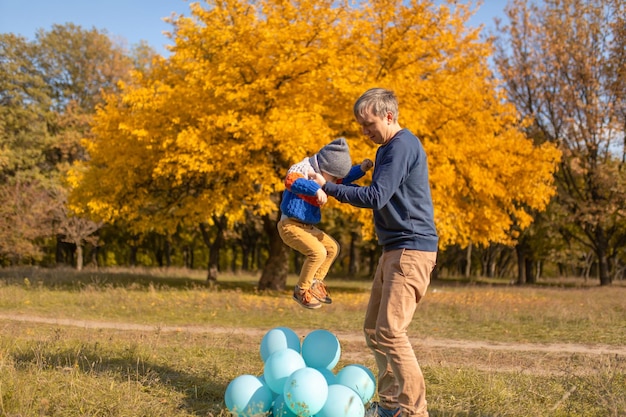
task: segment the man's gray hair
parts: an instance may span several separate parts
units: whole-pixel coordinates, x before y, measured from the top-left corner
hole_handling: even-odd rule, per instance
[[[369,113],[382,118],[386,116],[389,111],[393,114],[393,121],[397,123],[398,117],[398,101],[394,92],[383,88],[373,88],[368,90],[358,98],[354,105],[353,112],[356,117],[362,117]]]

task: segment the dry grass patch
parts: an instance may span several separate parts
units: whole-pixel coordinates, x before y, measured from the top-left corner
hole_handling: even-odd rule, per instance
[[[208,286],[201,276],[132,274],[127,271],[109,274],[99,273],[4,271],[0,275],[0,415],[16,417],[55,416],[120,416],[181,417],[196,416],[227,417],[222,397],[229,382],[240,374],[262,374],[259,346],[265,331],[278,326],[290,327],[303,337],[312,329],[325,328],[337,334],[343,347],[339,368],[354,362],[376,369],[360,332],[370,282],[334,280],[328,282],[335,303],[318,311],[304,310],[291,300],[290,292],[257,292],[255,277],[224,277],[217,286]],[[611,288],[563,288],[480,285],[465,286],[436,281],[420,306],[409,332],[426,377],[431,417],[527,416],[566,417],[616,417],[626,415],[626,319],[625,288],[619,285]]]

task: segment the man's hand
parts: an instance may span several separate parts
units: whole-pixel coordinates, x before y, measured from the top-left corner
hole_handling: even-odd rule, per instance
[[[365,159],[361,164],[361,169],[363,172],[367,172],[369,170],[373,167],[373,162],[369,159]]]
[[[313,180],[314,181],[321,187],[323,187],[325,185],[326,181],[326,179],[320,174],[313,172],[311,173],[309,173],[309,180]]]

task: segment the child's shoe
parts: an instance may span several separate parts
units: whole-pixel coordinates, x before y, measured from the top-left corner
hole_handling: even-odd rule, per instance
[[[320,302],[313,296],[310,289],[300,289],[300,287],[296,285],[293,295],[293,299],[299,303],[302,306],[309,309],[316,309],[322,306]]]
[[[313,296],[314,297],[321,302],[327,304],[331,304],[332,300],[329,295],[329,293],[325,284],[323,281],[315,279],[312,284],[310,291]]]

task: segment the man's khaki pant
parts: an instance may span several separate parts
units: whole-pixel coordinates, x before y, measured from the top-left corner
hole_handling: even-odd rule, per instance
[[[417,304],[425,294],[430,282],[430,275],[435,266],[437,253],[400,249],[382,253],[375,275],[364,323],[364,330],[367,344],[374,354],[378,369],[378,393],[381,406],[390,409],[401,408],[403,417],[428,417],[424,378],[407,334],[407,330],[416,310]]]

